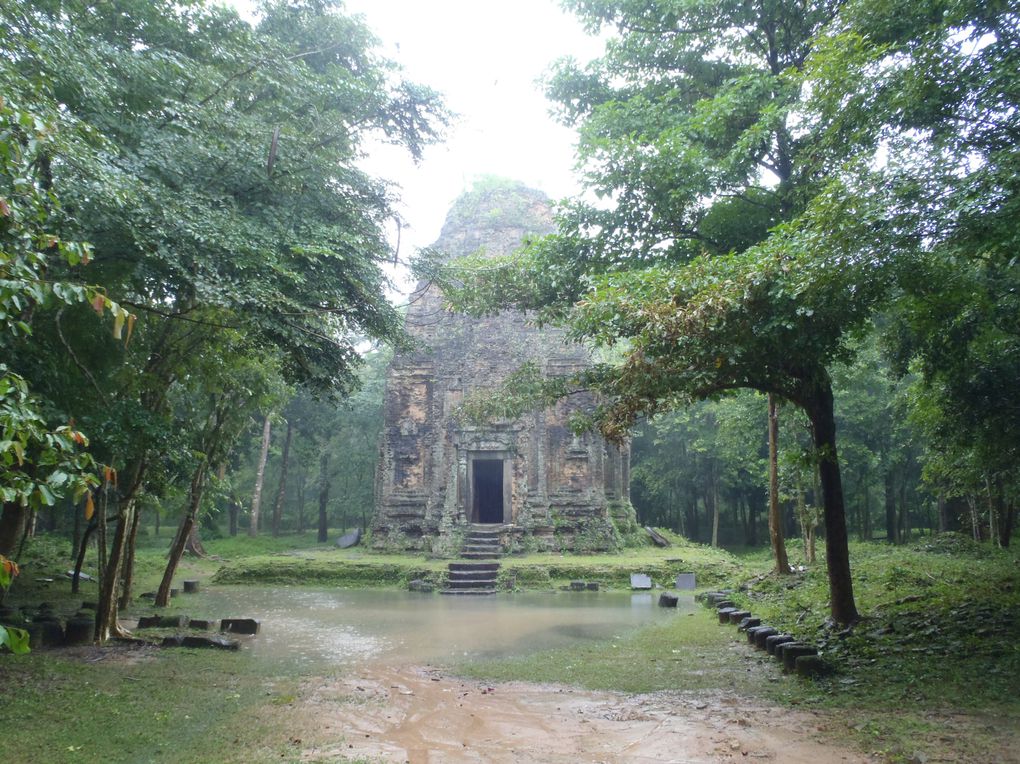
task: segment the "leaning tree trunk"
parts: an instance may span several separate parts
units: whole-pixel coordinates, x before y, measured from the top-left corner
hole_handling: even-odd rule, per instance
[[[117,526],[102,576],[97,607],[95,638],[97,642],[106,642],[112,636],[126,636],[127,632],[121,628],[118,622],[118,591],[122,573],[128,537],[136,509],[136,499],[147,464],[144,459],[138,459],[130,471],[131,477],[128,487],[119,504],[119,513]],[[103,521],[101,516],[99,526],[101,531]],[[105,506],[101,511],[105,516]]]
[[[330,486],[327,471],[329,455],[327,450],[322,452],[320,459],[319,492],[318,525],[318,534],[317,539],[319,543],[325,543],[328,539],[327,505]]]
[[[80,577],[86,554],[89,541],[92,534],[97,529],[97,523],[93,520],[87,527],[82,536],[75,559],[75,564],[72,577],[71,593],[76,594],[79,592],[80,584]]]
[[[203,459],[197,467],[190,484],[188,506],[187,510],[172,544],[169,553],[168,561],[154,603],[158,607],[165,607],[169,605],[172,581],[195,523],[198,509],[200,505],[205,481],[207,462]]]
[[[818,457],[818,467],[826,535],[826,559],[829,582],[831,615],[836,622],[848,625],[856,623],[860,618],[854,599],[850,565],[844,500],[837,447],[831,381],[823,370],[821,377],[805,394],[804,407],[811,423],[813,441]]]
[[[271,420],[267,413],[264,422],[260,455],[257,469],[256,478],[252,501],[248,535],[255,538],[258,534],[258,524],[262,490],[270,440]]]
[[[284,501],[286,492],[286,484],[288,468],[289,454],[292,436],[292,422],[288,420],[283,450],[281,460],[281,468],[278,489],[274,505],[272,517],[272,533],[273,537],[278,537],[279,533]]]
[[[776,572],[783,575],[790,573],[790,569],[783,531],[779,497],[778,460],[778,417],[777,404],[773,394],[768,394],[768,431],[769,453],[769,516],[768,520],[771,545],[773,550]]]

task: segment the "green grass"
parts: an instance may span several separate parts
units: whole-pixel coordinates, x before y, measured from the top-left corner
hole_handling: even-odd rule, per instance
[[[630,572],[648,572],[660,585],[669,585],[677,572],[695,571],[700,586],[734,586],[733,598],[769,623],[820,646],[836,673],[819,681],[780,676],[774,661],[746,647],[733,628],[718,625],[709,610],[676,617],[601,643],[455,667],[464,674],[490,681],[522,679],[632,692],[663,690],[734,693],[780,704],[819,709],[835,720],[828,734],[891,763],[917,759],[961,761],[1002,760],[1002,744],[1017,743],[1020,706],[1020,563],[1016,552],[974,543],[959,535],[945,535],[898,548],[880,543],[851,544],[855,594],[863,620],[850,632],[829,624],[824,559],[793,576],[775,576],[767,549],[732,554],[679,540],[670,549],[643,547],[612,555],[536,554],[503,558],[502,584],[507,588],[551,589],[575,580],[597,581],[607,588],[628,588]],[[0,725],[14,760],[80,760],[102,750],[128,751],[127,761],[194,760],[287,760],[290,744],[278,730],[259,728],[259,746],[232,743],[250,737],[249,727],[268,704],[285,705],[300,692],[297,677],[232,656],[166,651],[138,664],[102,660],[94,665],[41,652],[22,658],[0,657],[0,681],[10,702],[0,703]],[[205,544],[213,559],[184,559],[179,578],[258,585],[403,586],[414,576],[440,581],[448,561],[318,545],[312,533],[302,536],[219,539]],[[49,601],[71,612],[82,599],[95,599],[95,584],[84,584],[81,596],[71,599],[66,582],[38,584],[35,577],[58,577],[67,567],[67,542],[43,538],[30,542],[23,575],[9,599],[18,602]],[[167,538],[146,537],[139,551],[136,592],[153,588],[161,575]],[[803,563],[801,545],[790,543],[792,561]]]
[[[276,664],[255,661],[243,655],[189,650],[164,650],[145,653],[138,661],[100,650],[86,659],[70,659],[54,653],[36,653],[13,660],[0,659],[0,684],[4,689],[4,702],[0,704],[0,727],[3,731],[3,756],[5,761],[43,761],[54,764],[88,761],[125,762],[193,762],[197,764],[297,761],[301,748],[281,725],[265,725],[266,706],[284,707],[301,698],[300,678]],[[251,733],[257,723],[258,735]]]

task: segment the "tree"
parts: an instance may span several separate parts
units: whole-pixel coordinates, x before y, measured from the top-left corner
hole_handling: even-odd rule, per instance
[[[849,178],[826,180],[814,133],[795,128],[805,88],[802,75],[815,38],[835,18],[838,2],[684,4],[640,1],[617,3],[584,0],[570,4],[592,30],[613,26],[620,35],[608,43],[605,56],[584,70],[566,61],[551,79],[550,92],[566,121],[580,129],[579,155],[588,188],[607,201],[602,207],[575,201],[561,214],[559,233],[534,244],[523,256],[454,269],[446,290],[456,304],[482,311],[512,307],[537,310],[539,320],[567,320],[576,338],[600,346],[625,345],[623,364],[605,366],[582,378],[546,387],[549,394],[581,385],[596,388],[607,400],[593,420],[609,438],[622,439],[639,415],[746,387],[780,397],[802,407],[812,424],[824,499],[832,616],[842,624],[857,621],[849,564],[843,493],[836,448],[830,364],[848,349],[843,339],[862,325],[889,292],[885,263],[858,252],[879,234],[883,221],[880,208],[843,204]]]
[[[918,417],[929,435],[929,477],[943,492],[988,493],[993,506],[1016,506],[1020,433],[1020,396],[1013,381],[1020,372],[1020,327],[1016,297],[1020,274],[1015,256],[1020,160],[1017,137],[1020,132],[1020,34],[1016,8],[1009,3],[961,2],[878,2],[859,0],[848,4],[809,65],[814,81],[812,120],[826,156],[834,166],[854,168],[861,179],[853,192],[886,205],[892,223],[882,244],[888,255],[911,263],[899,285],[902,290],[888,332],[899,372],[914,371],[921,381],[917,391]],[[971,464],[980,474],[958,483],[953,464]]]
[[[92,443],[121,476],[115,498],[117,523],[97,612],[97,639],[118,631],[116,600],[140,492],[168,446],[182,447],[186,439],[170,431],[169,391],[197,364],[196,349],[218,330],[243,332],[257,356],[278,353],[285,378],[322,394],[342,397],[356,384],[358,360],[354,336],[400,341],[400,318],[385,298],[381,262],[390,259],[383,223],[393,216],[391,190],[356,167],[366,135],[377,134],[415,155],[436,138],[446,117],[434,92],[404,80],[393,65],[373,53],[374,41],[360,22],[340,15],[331,2],[267,3],[255,28],[217,4],[123,1],[116,12],[80,0],[54,0],[41,3],[11,2],[0,9],[4,56],[11,74],[8,86],[29,98],[40,87],[76,125],[66,151],[55,151],[46,163],[49,181],[66,203],[59,229],[93,242],[96,281],[140,316],[129,348],[98,347],[56,328],[51,348],[37,342],[18,354],[19,365],[57,365],[55,380],[86,380],[96,394],[82,401],[56,388],[44,392],[62,408],[100,434]],[[80,311],[74,317],[86,328],[90,317]]]
[[[257,465],[255,480],[251,505],[248,535],[253,538],[257,536],[260,512],[261,498],[263,487],[265,470],[269,451],[271,427],[271,415],[267,413],[264,418],[262,432],[260,454]]]
[[[51,228],[60,209],[57,197],[49,191],[42,160],[56,141],[56,119],[42,110],[21,109],[0,97],[0,348],[6,359],[15,338],[31,336],[31,315],[48,301],[70,303],[88,300],[100,311],[116,307],[93,289],[50,279],[47,272],[60,260],[72,266],[88,263],[93,251],[87,244],[60,239]],[[0,362],[0,554],[15,554],[28,526],[30,514],[71,491],[77,499],[97,484],[94,461],[79,449],[89,444],[85,435],[71,424],[52,426],[46,421],[44,403],[31,393],[28,381]],[[7,75],[7,66],[0,61],[0,74]]]

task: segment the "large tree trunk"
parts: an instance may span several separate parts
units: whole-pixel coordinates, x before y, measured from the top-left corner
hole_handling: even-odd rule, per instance
[[[0,515],[0,553],[8,557],[14,557],[18,546],[26,530],[29,517],[29,509],[17,503],[3,503],[2,515]]]
[[[240,512],[240,504],[236,499],[232,498],[229,501],[228,511],[229,517],[229,535],[232,537],[236,537],[238,530],[238,519]]]
[[[804,407],[811,423],[814,444],[818,457],[818,469],[821,488],[826,537],[826,559],[829,582],[831,615],[836,622],[848,625],[856,623],[860,618],[854,599],[850,565],[844,500],[838,456],[831,384],[827,374],[822,377],[805,394]]]
[[[188,506],[180,526],[169,551],[168,561],[157,594],[154,604],[158,607],[165,607],[169,605],[171,588],[173,579],[189,538],[194,527],[198,509],[200,505],[205,482],[207,462],[203,459],[196,469],[190,484]]]
[[[328,467],[329,452],[324,450],[321,455],[320,460],[319,488],[318,529],[318,534],[317,538],[318,542],[323,543],[328,540],[328,528],[327,507],[330,484],[329,484],[327,468]]]
[[[96,617],[95,638],[97,642],[105,642],[112,636],[126,636],[127,632],[121,628],[118,622],[118,591],[121,579],[129,532],[133,522],[136,509],[136,500],[147,465],[144,459],[138,459],[130,471],[131,478],[127,488],[119,503],[119,513],[117,527],[102,575]],[[102,532],[105,505],[101,510],[99,527]]]
[[[270,441],[271,420],[267,413],[264,422],[260,455],[256,474],[256,478],[251,507],[250,522],[248,533],[249,537],[256,537],[258,533],[258,525],[262,491]]]
[[[788,574],[790,570],[783,531],[779,497],[778,464],[778,414],[777,405],[774,395],[768,394],[768,431],[769,453],[769,522],[770,539],[775,561],[776,572],[780,574]]]
[[[272,533],[273,537],[278,537],[279,533],[284,501],[286,492],[286,485],[288,468],[289,454],[292,436],[292,423],[288,419],[284,445],[281,460],[281,468],[278,489],[274,505],[272,519]]]

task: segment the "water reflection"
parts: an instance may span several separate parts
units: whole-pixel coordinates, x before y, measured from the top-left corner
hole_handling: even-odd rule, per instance
[[[186,598],[190,614],[196,617],[254,617],[262,622],[260,635],[247,646],[255,655],[317,665],[362,662],[375,658],[441,662],[451,658],[520,654],[542,649],[580,645],[590,641],[618,637],[643,624],[693,610],[693,598],[682,595],[677,610],[657,607],[651,593],[577,592],[502,594],[485,597],[450,597],[394,591],[274,588],[218,587]]]

